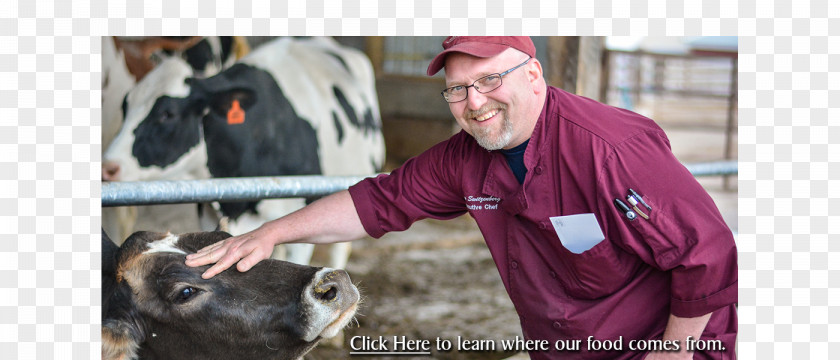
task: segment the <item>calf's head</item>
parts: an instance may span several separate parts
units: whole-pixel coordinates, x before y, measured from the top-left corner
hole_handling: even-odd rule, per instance
[[[129,237],[115,255],[103,250],[102,354],[104,359],[166,359],[173,358],[218,359],[297,359],[314,347],[321,338],[333,336],[353,319],[359,301],[359,292],[343,270],[303,266],[276,260],[264,260],[245,273],[230,268],[210,279],[202,279],[201,275],[208,266],[192,268],[184,264],[186,254],[231,236],[222,231],[175,235],[168,233],[138,232]],[[108,239],[103,234],[103,249],[114,247]]]

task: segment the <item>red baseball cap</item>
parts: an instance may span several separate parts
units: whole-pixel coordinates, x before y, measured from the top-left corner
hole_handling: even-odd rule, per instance
[[[427,76],[433,76],[444,67],[445,59],[448,54],[452,52],[459,52],[482,58],[492,57],[501,53],[509,48],[513,48],[527,54],[533,58],[536,52],[535,47],[530,37],[524,36],[450,36],[443,41],[442,46],[444,50],[437,55],[431,62],[427,69]]]

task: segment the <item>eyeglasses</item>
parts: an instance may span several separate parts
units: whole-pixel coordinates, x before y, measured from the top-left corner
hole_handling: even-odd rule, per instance
[[[502,77],[529,62],[532,59],[529,57],[526,61],[504,72],[491,74],[478,79],[471,85],[467,86],[463,85],[459,85],[448,88],[442,91],[441,94],[447,103],[451,103],[463,101],[467,98],[468,88],[472,87],[480,93],[488,93],[498,88],[502,85]]]

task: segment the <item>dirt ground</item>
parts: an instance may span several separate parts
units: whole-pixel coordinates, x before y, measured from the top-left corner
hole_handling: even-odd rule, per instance
[[[343,337],[320,345],[304,358],[311,360],[342,359],[365,359],[369,356],[351,355],[350,341],[355,337],[385,338],[393,341],[394,336],[404,336],[409,340],[430,340],[433,359],[479,359],[528,358],[525,354],[479,351],[457,351],[457,344],[448,352],[436,352],[436,338],[447,339],[456,344],[459,337],[466,340],[492,340],[513,339],[521,334],[518,318],[501,282],[498,272],[475,224],[467,215],[450,221],[420,221],[404,232],[388,234],[380,239],[365,238],[354,242],[352,255],[346,269],[363,294],[363,305],[353,324],[344,331]],[[725,122],[720,117],[711,119],[664,116],[664,110],[654,108],[651,117],[672,120],[659,122],[668,134],[675,154],[684,162],[700,162],[721,160],[723,156]],[[195,205],[141,206],[136,229],[167,230],[178,232],[195,231],[198,227],[197,220],[193,217]],[[725,188],[722,176],[697,179],[709,192],[732,230],[737,232],[737,176],[731,179],[729,188]],[[709,113],[701,109],[687,113],[699,116]],[[399,356],[393,358],[408,359],[413,357]],[[378,355],[376,359],[389,359]]]

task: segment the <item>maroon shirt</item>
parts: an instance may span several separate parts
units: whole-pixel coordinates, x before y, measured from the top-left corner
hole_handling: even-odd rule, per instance
[[[737,255],[733,236],[709,195],[671,153],[667,135],[652,121],[640,115],[549,87],[545,104],[523,158],[528,172],[522,185],[518,183],[501,153],[483,149],[464,130],[409,161],[390,174],[366,180],[350,188],[350,193],[367,233],[377,238],[390,231],[401,231],[422,218],[449,219],[468,212],[476,221],[491,252],[508,293],[518,313],[525,338],[551,340],[582,339],[581,352],[531,352],[532,358],[644,358],[645,351],[629,351],[630,340],[661,339],[669,316],[692,317],[714,312],[703,334],[703,339],[721,339],[726,352],[695,353],[695,358],[734,358],[737,292]],[[548,217],[593,213],[606,239],[579,255],[563,247]],[[651,218],[630,221],[612,205],[615,198],[624,199],[632,187],[653,209],[641,209]],[[599,340],[623,339],[623,352],[586,352],[589,335]]]

